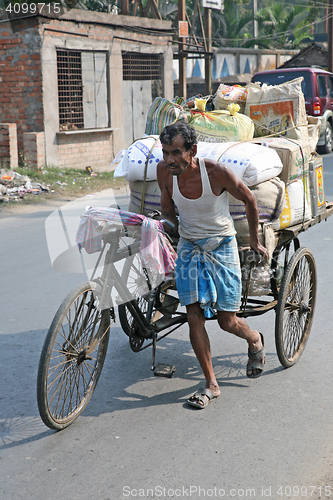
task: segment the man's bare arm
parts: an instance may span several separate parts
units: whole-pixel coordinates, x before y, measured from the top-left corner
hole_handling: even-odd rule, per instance
[[[250,244],[251,248],[267,257],[267,249],[261,245],[259,241],[258,229],[259,225],[259,215],[255,196],[251,191],[242,181],[238,179],[228,167],[223,167],[222,171],[223,183],[227,191],[235,198],[245,204],[245,210],[249,227],[250,239]]]
[[[170,184],[170,175],[164,162],[162,160],[157,166],[157,179],[161,192],[161,206],[162,212],[161,219],[165,219],[171,222],[174,226],[173,230],[168,223],[163,223],[164,228],[167,233],[173,234],[177,232],[178,222],[176,215],[174,202],[170,194],[169,188],[168,184]]]

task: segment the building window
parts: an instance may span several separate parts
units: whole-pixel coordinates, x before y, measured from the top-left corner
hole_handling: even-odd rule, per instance
[[[57,58],[58,82],[59,116],[60,130],[65,130],[80,129],[84,128],[82,92],[82,78],[81,53],[76,51],[57,51]]]
[[[123,69],[123,80],[132,80],[130,81],[139,80],[141,81],[146,80],[160,80],[162,77],[162,54],[148,54],[136,53],[131,52],[131,53],[122,53]]]
[[[57,50],[58,89],[59,111],[59,130],[70,130],[108,127],[107,71],[106,53],[87,51]]]

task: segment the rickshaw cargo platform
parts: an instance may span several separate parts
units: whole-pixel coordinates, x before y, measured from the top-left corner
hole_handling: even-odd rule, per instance
[[[327,219],[332,215],[333,211],[333,202],[326,202],[326,203],[321,212],[314,216],[310,219],[306,221],[275,231],[277,240],[277,246],[282,244],[289,240],[291,240],[296,237],[301,233],[312,227],[317,224]]]

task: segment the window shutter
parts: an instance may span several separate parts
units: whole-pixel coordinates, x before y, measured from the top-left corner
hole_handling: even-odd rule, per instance
[[[108,113],[107,90],[106,65],[106,53],[82,52],[82,70],[83,96],[84,128],[102,128],[108,126]]]
[[[96,127],[108,127],[108,112],[107,93],[106,58],[106,53],[94,53],[95,63],[95,92],[96,114]]]
[[[95,98],[95,85],[94,62],[94,56],[93,52],[82,52],[81,55],[82,75],[83,93],[83,104],[84,124],[84,128],[96,128]]]

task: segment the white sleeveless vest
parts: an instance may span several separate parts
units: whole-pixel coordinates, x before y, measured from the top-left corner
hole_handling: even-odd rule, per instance
[[[232,218],[229,212],[229,204],[228,193],[225,189],[221,195],[217,196],[212,192],[209,179],[203,158],[199,158],[199,162],[202,185],[202,195],[196,199],[188,199],[181,194],[178,185],[178,177],[173,175],[173,192],[172,197],[179,212],[179,233],[181,237],[193,241],[203,239],[209,237],[221,237],[232,236],[236,234]]]

